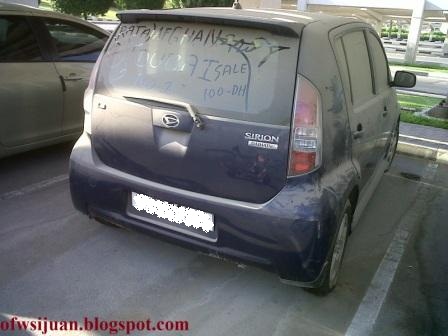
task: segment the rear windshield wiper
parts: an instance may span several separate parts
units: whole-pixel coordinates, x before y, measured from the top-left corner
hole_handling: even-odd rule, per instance
[[[168,99],[163,98],[147,97],[143,98],[131,97],[128,96],[124,98],[128,98],[133,100],[152,101],[156,103],[160,103],[180,107],[186,109],[192,118],[194,124],[197,128],[202,129],[204,128],[204,123],[192,106],[189,104],[184,102]]]
[[[204,124],[202,120],[190,104],[185,103],[185,107],[189,113],[192,118],[194,123],[197,128],[202,129],[204,128]]]

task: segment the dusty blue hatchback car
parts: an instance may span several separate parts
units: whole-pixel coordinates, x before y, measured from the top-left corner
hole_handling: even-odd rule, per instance
[[[282,280],[324,293],[329,292],[336,284],[348,235],[395,153],[398,133],[399,111],[394,86],[414,86],[415,75],[399,71],[392,81],[383,48],[375,31],[367,24],[350,19],[295,11],[206,8],[158,11],[140,10],[119,13],[121,24],[110,39],[97,63],[84,98],[85,120],[84,132],[72,152],[70,164],[70,184],[73,203],[78,210],[100,221],[138,229],[211,254],[256,264],[277,272]]]

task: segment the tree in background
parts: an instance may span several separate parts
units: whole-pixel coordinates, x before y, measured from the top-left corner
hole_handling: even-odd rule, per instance
[[[105,14],[113,4],[113,0],[85,0],[81,1],[77,0],[53,0],[52,3],[53,8],[61,12],[78,16],[83,16],[86,20],[88,15],[96,16]]]
[[[116,0],[115,2],[118,8],[127,9],[162,9],[164,6],[165,0]]]

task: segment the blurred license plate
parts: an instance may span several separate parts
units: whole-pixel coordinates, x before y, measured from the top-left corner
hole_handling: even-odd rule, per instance
[[[199,233],[208,235],[214,232],[214,218],[213,214],[167,202],[153,198],[149,196],[132,192],[132,207],[140,213],[145,213],[151,216],[170,223],[180,227],[185,227],[189,229],[193,229]]]

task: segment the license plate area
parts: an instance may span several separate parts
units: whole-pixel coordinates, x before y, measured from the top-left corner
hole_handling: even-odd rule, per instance
[[[217,241],[217,236],[214,221],[214,215],[203,211],[160,200],[143,194],[131,192],[127,211],[129,216],[148,222],[152,224],[199,238],[213,241]]]

